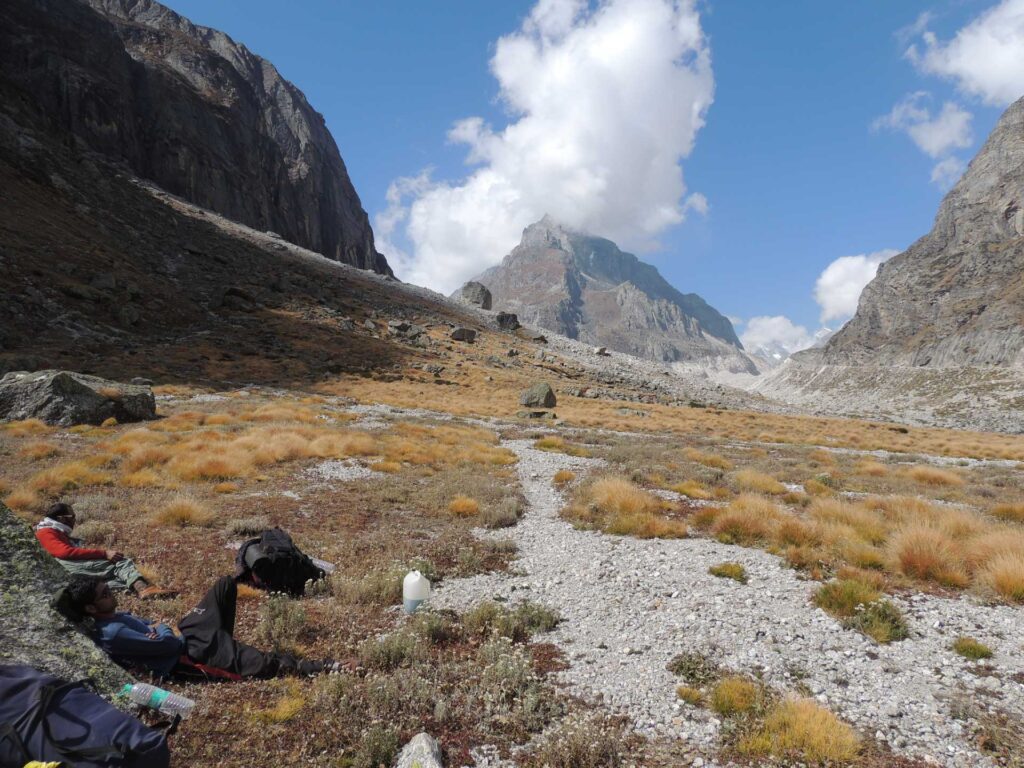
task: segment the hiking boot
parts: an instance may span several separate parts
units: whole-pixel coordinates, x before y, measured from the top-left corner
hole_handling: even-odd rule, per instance
[[[136,594],[141,599],[145,600],[171,598],[175,597],[179,594],[176,590],[158,587],[153,585],[149,585]]]

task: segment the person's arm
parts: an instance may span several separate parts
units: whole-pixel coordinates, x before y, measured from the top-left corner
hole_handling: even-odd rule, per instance
[[[181,655],[184,647],[183,641],[174,635],[170,628],[162,624],[154,627],[152,632],[146,633],[121,623],[115,634],[107,643],[107,650],[112,656],[130,659],[153,658],[173,658]]]
[[[74,546],[67,535],[53,528],[43,528],[36,531],[36,536],[45,550],[54,557],[63,560],[107,560],[107,550],[79,547]]]

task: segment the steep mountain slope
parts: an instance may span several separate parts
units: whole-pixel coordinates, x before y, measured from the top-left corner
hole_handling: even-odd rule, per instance
[[[0,5],[0,94],[20,123],[30,122],[78,149],[90,149],[126,165],[133,172],[190,201],[257,229],[275,231],[287,240],[353,266],[390,274],[386,260],[375,250],[372,231],[337,148],[320,115],[312,109],[301,92],[281,77],[272,65],[218,31],[194,25],[153,0],[11,0]]]
[[[864,289],[855,317],[826,345],[820,359],[829,364],[878,364],[941,367],[972,365],[1024,367],[1024,98],[1006,111],[963,177],[942,201],[932,231],[903,252],[882,265],[875,279]]]
[[[547,217],[525,229],[521,243],[498,265],[484,272],[477,280],[492,292],[494,309],[516,312],[521,320],[585,342],[653,360],[697,364],[717,369],[757,373],[751,361],[745,356],[730,322],[696,294],[682,294],[665,281],[655,268],[620,250],[612,241],[569,230]]]
[[[863,290],[856,315],[821,348],[802,351],[752,386],[759,392],[807,408],[835,413],[860,414],[948,425],[1011,431],[1024,431],[1024,98],[1008,108],[962,178],[942,201],[932,231],[883,265],[874,280]]]

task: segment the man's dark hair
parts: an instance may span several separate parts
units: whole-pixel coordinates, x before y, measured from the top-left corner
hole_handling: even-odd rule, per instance
[[[72,576],[70,581],[64,589],[69,606],[84,614],[85,607],[94,603],[96,598],[97,589],[105,580],[99,577],[78,574]]]
[[[51,505],[47,510],[47,516],[53,519],[70,516],[74,514],[72,506],[70,504],[63,502],[58,502]]]

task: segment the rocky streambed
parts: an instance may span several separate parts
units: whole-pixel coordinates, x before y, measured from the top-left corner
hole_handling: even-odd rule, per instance
[[[802,579],[776,556],[707,539],[642,540],[577,530],[557,516],[565,500],[551,480],[560,468],[582,473],[600,462],[536,450],[529,441],[509,441],[504,443],[519,456],[518,471],[529,509],[518,525],[492,535],[512,538],[520,548],[516,571],[444,582],[431,600],[436,607],[462,608],[492,597],[513,602],[527,599],[558,609],[564,620],[547,638],[564,649],[571,666],[560,675],[572,691],[630,717],[641,733],[686,739],[706,766],[713,764],[721,722],[712,712],[679,702],[674,694],[678,680],[665,667],[680,652],[704,651],[725,668],[759,675],[779,690],[803,689],[870,737],[887,743],[896,752],[950,767],[995,765],[975,748],[968,723],[954,716],[966,701],[983,708],[990,705],[1024,718],[1024,621],[1020,610],[1005,606],[984,606],[969,598],[949,599],[920,595],[893,599],[905,613],[912,637],[901,642],[881,646],[853,630],[847,630],[809,601],[819,583]],[[960,635],[970,635],[996,652],[985,669],[956,655],[949,646]],[[743,563],[750,580],[746,585],[709,575],[708,567],[724,561]]]

